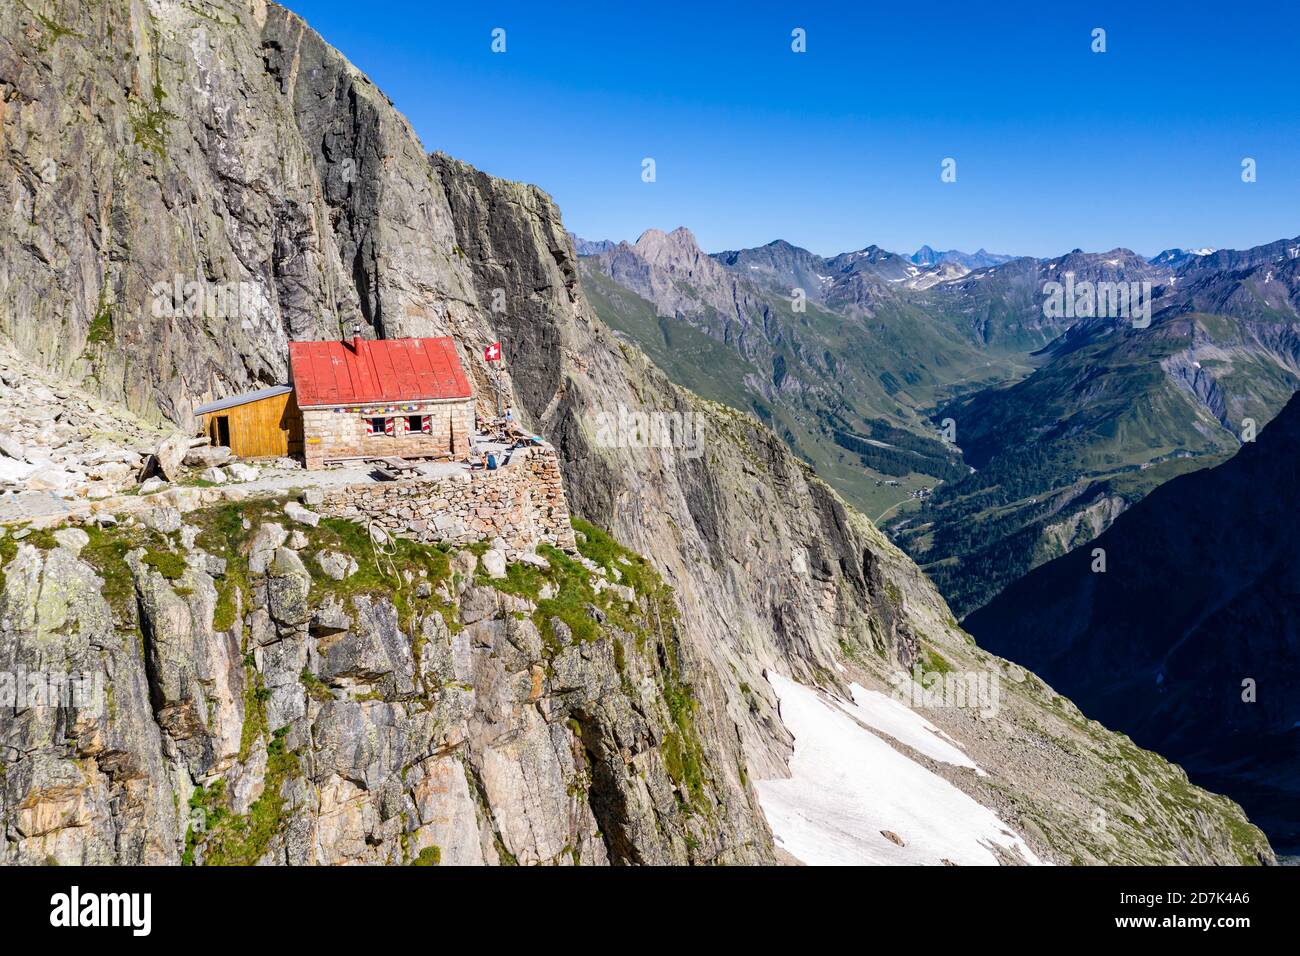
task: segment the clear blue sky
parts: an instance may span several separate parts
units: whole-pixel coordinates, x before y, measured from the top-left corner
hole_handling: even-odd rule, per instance
[[[637,3],[438,3],[427,0],[288,0],[288,4],[372,78],[410,119],[428,149],[440,149],[498,176],[535,183],[557,199],[569,228],[586,238],[634,239],[646,227],[689,226],[707,251],[758,245],[780,237],[826,255],[874,243],[906,253],[920,245],[1038,255],[1126,246],[1148,255],[1172,246],[1243,247],[1300,234],[1300,106],[1294,66],[1300,59],[1300,4],[1190,0],[1177,4],[1092,2],[727,4],[665,0]],[[1258,160],[1258,182],[1241,182],[1242,157]],[[1092,28],[1107,29],[1107,53],[1090,52]],[[808,52],[790,52],[790,31],[806,28]],[[957,182],[939,181],[944,157],[957,159]],[[491,53],[491,30],[506,29],[506,53]],[[657,162],[657,182],[640,180],[644,156]]]

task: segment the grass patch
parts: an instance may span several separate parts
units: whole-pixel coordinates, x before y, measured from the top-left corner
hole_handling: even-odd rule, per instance
[[[582,536],[578,543],[578,550],[583,556],[609,571],[610,579],[628,585],[640,596],[651,596],[661,585],[660,575],[644,557],[620,544],[603,530],[581,519],[573,519],[573,529]]]
[[[340,582],[330,578],[310,556],[304,563],[312,577],[312,600],[324,595],[335,595],[347,604],[354,595],[381,596],[391,601],[398,612],[399,625],[408,632],[417,616],[441,610],[441,601],[432,596],[439,583],[451,579],[450,557],[443,548],[392,536],[387,546],[390,555],[378,554],[372,545],[368,530],[358,523],[338,518],[323,518],[318,527],[303,529],[308,536],[313,550],[339,551],[352,557],[357,562],[358,570]],[[416,588],[422,581],[430,585],[430,597],[417,598]]]
[[[108,530],[93,525],[85,528],[90,540],[81,552],[80,558],[90,565],[103,580],[101,594],[110,605],[121,626],[134,626],[137,607],[137,599],[133,575],[126,561],[126,555],[137,546],[131,533],[114,529]]]
[[[411,866],[436,866],[440,865],[441,859],[441,849],[436,845],[432,845],[421,850],[412,862]]]
[[[597,609],[614,625],[637,636],[639,647],[644,647],[646,634],[645,620],[609,589],[597,592],[593,572],[581,562],[558,548],[542,543],[536,551],[550,563],[547,569],[517,561],[508,566],[505,578],[491,579],[480,567],[476,573],[476,583],[527,599],[537,604],[533,618],[550,653],[557,653],[563,648],[556,627],[556,621],[563,622],[578,643],[595,641],[603,635],[593,610]],[[583,536],[577,547],[583,556],[606,570],[608,581],[630,585],[637,597],[636,605],[645,606],[665,588],[657,573],[645,559],[614,541],[607,533],[586,522],[574,519],[573,526]],[[543,588],[550,584],[550,597],[541,597]]]
[[[101,289],[95,314],[88,328],[86,346],[93,346],[112,343],[114,336],[114,327],[112,307],[107,300],[107,289]]]
[[[225,574],[216,582],[217,599],[213,617],[213,630],[226,632],[237,625],[239,610],[243,604],[243,596],[252,592],[248,563],[248,545],[259,523],[280,517],[281,499],[277,499],[227,503],[220,506],[193,513],[188,520],[201,529],[196,538],[196,545],[205,551],[226,561]]]
[[[921,650],[924,672],[929,673],[945,674],[952,672],[953,668],[950,662],[939,653],[923,645]]]
[[[180,579],[187,570],[187,565],[183,557],[172,552],[149,549],[143,559],[143,563],[153,568],[167,580],[172,581]]]
[[[304,686],[309,697],[320,702],[332,701],[334,696],[329,687],[316,675],[305,668],[300,675],[300,681]]]
[[[239,758],[241,762],[247,761],[257,740],[265,735],[267,726],[265,704],[270,695],[269,690],[262,683],[260,674],[256,669],[250,652],[245,659],[244,721],[242,725]]]
[[[14,540],[11,532],[6,529],[6,533],[0,540],[0,594],[4,593],[6,589],[7,579],[5,570],[16,556],[18,548],[18,542]]]
[[[663,695],[672,723],[672,728],[665,735],[662,746],[665,768],[684,795],[687,807],[707,812],[709,804],[706,794],[707,762],[701,738],[695,726],[696,701],[689,686],[682,682],[676,668],[676,641],[674,636],[665,650],[666,672],[663,676]]]
[[[204,849],[204,865],[229,866],[246,866],[255,864],[266,853],[272,839],[282,832],[286,819],[286,803],[281,791],[285,782],[302,774],[298,755],[288,750],[284,741],[288,727],[276,731],[268,745],[268,758],[263,791],[244,816],[235,815],[230,810],[223,782],[219,781],[210,788],[197,788],[191,799],[190,808],[202,811],[204,825],[201,832],[196,832],[192,826],[187,835],[183,861],[192,865],[199,845]]]

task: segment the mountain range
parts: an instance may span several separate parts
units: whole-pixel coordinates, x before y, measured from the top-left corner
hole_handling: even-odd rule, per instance
[[[913,263],[923,266],[931,266],[942,263],[954,263],[968,270],[974,270],[1001,264],[1017,257],[990,253],[981,248],[972,254],[954,250],[937,252],[927,245],[923,245],[910,258]]]
[[[1119,513],[1169,477],[1220,461],[1238,448],[1243,427],[1259,428],[1279,410],[1300,382],[1297,324],[1296,240],[1284,240],[1247,250],[1172,250],[1149,259],[1122,248],[1093,254],[1078,250],[1050,259],[1017,258],[974,269],[935,259],[928,268],[874,246],[826,259],[782,241],[707,257],[695,247],[689,251],[693,264],[711,258],[731,275],[712,270],[709,287],[747,289],[747,295],[697,295],[699,269],[672,269],[666,257],[638,259],[640,243],[583,260],[584,283],[606,289],[592,298],[607,320],[647,348],[664,350],[664,330],[705,334],[711,345],[665,357],[664,368],[685,384],[711,379],[728,360],[722,353],[744,351],[734,329],[756,330],[815,368],[799,374],[853,409],[857,420],[846,424],[784,393],[767,393],[761,414],[777,422],[785,405],[799,425],[779,429],[790,445],[856,503],[877,513],[895,540],[920,562],[963,616],[1028,570],[1097,535]],[[1045,291],[1068,277],[1071,283],[1110,283],[1146,295],[1147,319],[1068,314],[1045,309]],[[934,440],[946,421],[963,469],[936,457],[930,464],[893,453],[915,439]],[[800,289],[819,320],[775,325],[768,318],[788,308]],[[614,309],[607,279],[644,301]],[[753,396],[735,391],[712,397],[753,410]],[[818,354],[852,358],[834,367],[808,360]],[[674,234],[683,248],[695,246],[680,229]],[[641,323],[620,319],[640,310]],[[856,460],[844,452],[870,449]]]
[[[586,240],[569,231],[568,236],[579,256],[596,255],[611,250],[619,244],[611,240]]]

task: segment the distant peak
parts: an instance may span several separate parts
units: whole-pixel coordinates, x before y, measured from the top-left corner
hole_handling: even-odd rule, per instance
[[[699,248],[692,232],[686,226],[679,226],[670,233],[666,233],[659,229],[653,228],[646,229],[637,240],[635,245],[639,248],[647,246],[656,246],[669,243],[681,246]]]
[[[635,244],[635,251],[648,262],[659,265],[679,264],[689,268],[705,256],[691,231],[685,227],[677,227],[670,233],[665,233],[661,230],[652,228],[644,231]]]
[[[622,243],[611,240],[588,240],[570,231],[568,235],[575,248],[575,252],[580,256],[588,256],[599,255],[618,247]]]

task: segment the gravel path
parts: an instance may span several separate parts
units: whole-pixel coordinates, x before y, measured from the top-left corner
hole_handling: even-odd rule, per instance
[[[51,492],[30,491],[0,495],[0,524],[10,524],[92,512],[113,512],[115,504],[134,510],[142,499],[137,496],[124,496],[96,501],[80,498],[63,498]],[[271,494],[314,487],[328,488],[375,481],[372,465],[358,465],[313,471],[301,469],[284,469],[266,470],[256,480],[215,486],[212,490],[238,489],[240,497],[260,493]],[[420,473],[431,478],[468,473],[469,467],[463,462],[431,462],[418,465]],[[484,452],[491,451],[504,459],[507,446],[480,440],[479,446]],[[168,485],[165,490],[179,490],[188,487],[183,485]]]

